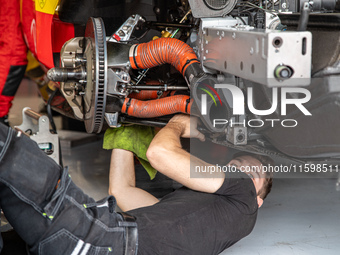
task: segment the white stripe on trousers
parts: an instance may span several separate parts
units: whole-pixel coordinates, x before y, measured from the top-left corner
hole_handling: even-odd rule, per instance
[[[72,255],[78,255],[84,243],[84,241],[80,240],[79,240],[76,246],[71,254]]]
[[[86,255],[87,253],[90,248],[90,244],[88,243],[86,243],[81,254],[79,255]]]

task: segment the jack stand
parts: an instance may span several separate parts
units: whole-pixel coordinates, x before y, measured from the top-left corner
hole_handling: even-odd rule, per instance
[[[21,125],[13,127],[17,130],[28,136],[37,143],[41,150],[43,150],[45,153],[59,164],[60,164],[59,145],[59,139],[57,134],[52,134],[50,131],[49,120],[47,116],[39,115],[41,114],[34,112],[30,107],[25,107],[22,112],[23,114],[23,121]]]

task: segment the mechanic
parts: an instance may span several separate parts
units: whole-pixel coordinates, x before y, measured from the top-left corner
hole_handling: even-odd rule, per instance
[[[146,193],[136,192],[132,197],[121,199],[121,194],[130,193],[133,188],[124,192],[125,187],[120,185],[121,190],[117,194],[120,206],[125,210],[129,210],[127,214],[114,213],[115,199],[111,196],[97,202],[87,196],[71,181],[67,168],[63,169],[41,151],[33,140],[0,124],[0,204],[8,220],[17,232],[28,245],[32,254],[137,254],[137,237],[136,224],[132,219],[131,215],[135,217],[138,225],[138,254],[217,254],[250,233],[256,221],[257,209],[270,190],[272,180],[259,171],[250,172],[252,178],[241,172],[223,174],[212,178],[190,178],[190,154],[182,150],[179,142],[180,136],[204,138],[192,124],[193,131],[189,131],[190,124],[189,117],[175,116],[154,138],[147,153],[151,164],[160,171],[188,187],[180,189],[166,196],[159,202]],[[133,167],[131,152],[117,149],[113,151],[112,172],[111,176],[117,176],[122,180],[130,178]],[[261,166],[261,161],[248,155],[235,158],[229,163],[239,167],[253,165]],[[194,157],[191,164],[207,164]],[[145,196],[151,197],[143,202]],[[118,167],[123,170],[118,172]]]
[[[152,166],[160,172],[185,186],[166,196],[160,201],[149,193],[135,186],[135,177],[133,153],[123,149],[113,149],[112,154],[110,172],[110,184],[109,193],[115,196],[118,206],[129,214],[135,216],[137,222],[139,235],[139,253],[144,254],[218,254],[249,234],[253,229],[257,215],[257,210],[262,204],[264,199],[270,191],[272,183],[271,173],[262,173],[261,165],[273,164],[272,160],[268,157],[243,153],[237,153],[228,165],[241,169],[248,170],[247,174],[239,171],[235,173],[210,172],[202,172],[198,178],[190,178],[190,169],[197,165],[204,166],[209,166],[209,164],[191,155],[181,147],[180,137],[189,138],[197,138],[203,141],[205,136],[196,130],[197,120],[186,115],[176,115],[170,121],[153,139],[147,151],[147,156]]]

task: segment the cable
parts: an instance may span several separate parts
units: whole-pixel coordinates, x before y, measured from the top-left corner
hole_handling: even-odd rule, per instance
[[[52,131],[56,134],[57,134],[56,127],[55,123],[54,123],[51,107],[51,103],[55,95],[56,95],[57,89],[55,89],[50,96],[47,102],[47,112],[48,116],[52,129]]]
[[[244,13],[248,15],[248,23],[250,26],[254,26],[255,22],[254,18],[251,12],[246,10],[242,10],[244,11],[240,11],[238,15],[242,15],[240,14]]]
[[[241,20],[244,25],[248,25],[247,24],[243,18],[239,15],[237,17]]]
[[[48,116],[52,129],[52,130],[56,135],[57,133],[56,126],[54,121],[53,118],[51,106],[52,101],[57,92],[58,89],[56,88],[51,94],[47,102],[47,112]],[[60,141],[58,138],[59,148],[59,163],[63,168],[62,154]]]
[[[186,20],[188,15],[191,13],[191,9],[188,10],[188,11],[180,21],[179,23],[181,24],[182,23]],[[179,27],[173,34],[171,37],[172,38],[174,38],[177,33],[178,33],[179,29]]]

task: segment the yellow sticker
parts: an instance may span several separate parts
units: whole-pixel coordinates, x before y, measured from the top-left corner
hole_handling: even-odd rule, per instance
[[[37,11],[49,14],[54,14],[58,3],[58,0],[35,0],[35,7],[36,11]]]

